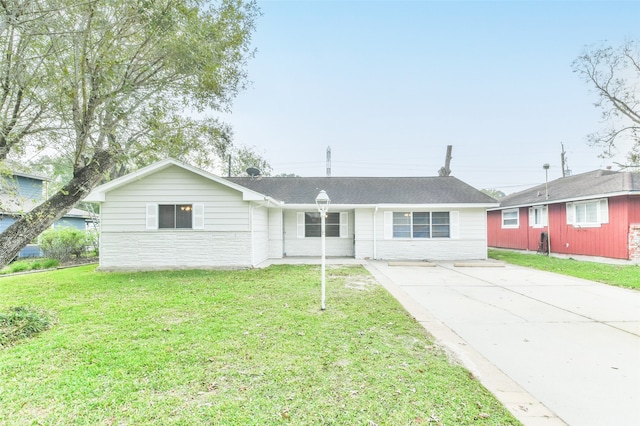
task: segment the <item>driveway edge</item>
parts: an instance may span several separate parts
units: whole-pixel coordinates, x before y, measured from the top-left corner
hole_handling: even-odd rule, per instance
[[[410,297],[381,270],[376,267],[375,262],[369,261],[364,266],[377,280],[436,340],[438,344],[454,354],[464,367],[468,369],[519,421],[528,426],[566,426],[567,424],[540,402],[474,349],[463,339],[446,325],[439,321],[425,308]]]

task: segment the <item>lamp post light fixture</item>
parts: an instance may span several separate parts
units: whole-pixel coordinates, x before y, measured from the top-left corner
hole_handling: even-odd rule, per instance
[[[321,309],[325,311],[325,276],[326,262],[325,227],[325,222],[326,214],[328,210],[330,202],[330,199],[325,191],[321,190],[315,199],[316,205],[321,217],[321,252],[322,250],[321,259]]]

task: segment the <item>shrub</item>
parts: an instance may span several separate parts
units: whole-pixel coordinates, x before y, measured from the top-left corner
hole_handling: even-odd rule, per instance
[[[45,256],[55,259],[61,262],[68,262],[73,256],[80,257],[85,250],[86,240],[86,233],[76,228],[68,227],[62,228],[55,228],[47,230],[41,235],[40,246]]]
[[[0,274],[9,274],[19,272],[27,271],[44,269],[48,269],[58,267],[60,264],[59,260],[53,259],[44,258],[31,261],[32,260],[26,260],[16,261],[8,265],[0,270]]]
[[[58,260],[54,259],[50,259],[44,258],[46,259],[39,259],[32,262],[29,266],[29,270],[37,270],[54,268],[58,266],[59,266],[60,262]],[[17,272],[15,270],[11,272]]]
[[[9,265],[9,273],[12,273],[26,271],[30,269],[31,269],[31,262],[25,261],[16,261]]]
[[[99,252],[99,232],[96,230],[88,230],[86,233],[86,238],[85,243],[87,247],[91,252],[91,254],[93,254],[97,256]]]
[[[41,262],[41,269],[46,269],[55,268],[59,266],[60,264],[59,260],[53,259],[42,259]]]
[[[31,307],[13,307],[6,313],[0,311],[0,348],[9,346],[15,344],[18,340],[29,338],[51,327],[53,322],[50,316],[44,311]]]

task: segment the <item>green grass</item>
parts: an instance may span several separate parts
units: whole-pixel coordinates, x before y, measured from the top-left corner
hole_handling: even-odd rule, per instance
[[[20,260],[13,262],[0,270],[0,274],[8,274],[12,273],[28,271],[45,269],[54,268],[60,265],[59,261],[52,259],[46,259],[24,260]]]
[[[0,312],[21,304],[38,306],[57,315],[55,327],[0,352],[0,425],[40,424],[268,425],[277,424],[306,425],[401,425],[424,424],[468,425],[515,425],[520,424],[467,370],[451,362],[446,353],[436,345],[422,327],[361,267],[330,268],[327,272],[327,310],[320,311],[319,266],[280,265],[261,270],[229,271],[189,271],[138,273],[98,273],[90,266],[0,279]]]
[[[488,257],[498,260],[504,261],[513,264],[548,271],[586,279],[611,285],[636,289],[640,289],[640,266],[636,265],[614,265],[560,258],[535,254],[522,253],[510,251],[490,249]]]

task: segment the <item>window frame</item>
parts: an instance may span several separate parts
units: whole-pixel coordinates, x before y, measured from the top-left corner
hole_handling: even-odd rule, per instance
[[[567,214],[567,224],[578,228],[585,227],[599,227],[603,224],[609,223],[608,199],[603,199],[587,200],[574,202],[566,204]],[[579,209],[584,208],[584,215],[587,220],[589,215],[588,206],[595,206],[595,211],[591,214],[595,213],[595,216],[594,220],[588,220],[578,221]]]
[[[391,235],[392,239],[401,240],[421,240],[452,239],[452,220],[450,211],[393,211],[391,217]],[[446,214],[446,223],[434,223],[434,214],[441,215]],[[403,223],[396,219],[408,218],[407,223]],[[416,223],[414,219],[417,215],[421,220]],[[444,226],[446,229],[446,235],[436,235],[443,233]],[[417,234],[425,234],[425,236],[415,235]],[[422,220],[427,219],[425,224]],[[439,228],[439,230],[433,231]]]
[[[304,238],[314,238],[321,237],[321,213],[316,211],[317,212],[304,212],[305,222],[304,226],[305,228]],[[332,238],[340,237],[340,212],[325,212],[325,237]],[[317,222],[308,223],[310,218],[317,219]],[[310,235],[310,230],[313,230],[312,235]],[[337,223],[335,222],[337,217]]]
[[[502,229],[518,229],[520,226],[519,220],[520,216],[520,211],[519,207],[514,209],[505,209],[501,211],[501,221]],[[505,214],[515,213],[515,218],[510,218],[512,217],[506,218],[505,219]],[[514,224],[505,224],[505,220],[513,220],[515,219],[516,223]]]
[[[204,229],[204,212],[205,214],[204,204],[192,202],[157,202],[159,203],[146,204],[146,229],[149,230],[176,231],[188,231]],[[173,222],[173,226],[161,226],[161,206],[166,207],[173,206],[174,210]],[[175,213],[180,206],[187,208],[191,212],[190,219],[190,227],[178,226],[178,217]]]
[[[533,228],[543,228],[548,226],[548,206],[534,206],[529,209],[529,226]]]
[[[193,229],[193,204],[158,204],[158,229]]]
[[[321,238],[321,223],[320,212],[316,211],[297,211],[297,238]],[[325,237],[330,238],[349,238],[349,221],[348,212],[342,211],[325,212],[327,216],[331,215],[331,219],[328,217],[325,218]],[[317,223],[308,223],[308,217],[318,218]],[[314,232],[313,235],[308,235],[308,230],[315,229],[317,226],[317,232]]]

